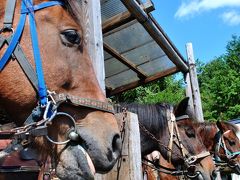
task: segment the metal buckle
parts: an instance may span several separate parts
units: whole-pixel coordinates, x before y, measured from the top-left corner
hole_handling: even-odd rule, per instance
[[[191,156],[185,160],[188,165],[193,164],[195,161],[196,163],[197,157],[195,156]]]
[[[57,109],[56,104],[52,101],[48,101],[46,106],[45,109],[43,116],[43,119],[49,121],[50,121],[55,117],[57,113]]]
[[[12,32],[12,35],[14,33],[14,29],[9,27],[4,27],[0,29],[0,34],[4,32]]]

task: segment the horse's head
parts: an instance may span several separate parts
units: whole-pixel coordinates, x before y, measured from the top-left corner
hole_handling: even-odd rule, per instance
[[[63,6],[53,6],[35,12],[35,16],[38,35],[39,45],[46,84],[49,90],[58,93],[64,93],[79,97],[92,99],[103,102],[108,102],[104,94],[100,88],[93,69],[91,60],[88,54],[86,44],[84,40],[84,28],[79,20],[79,16],[78,1],[62,0]],[[48,150],[50,154],[56,152],[57,173],[60,178],[75,179],[78,177],[92,177],[91,172],[89,167],[92,161],[97,172],[105,172],[110,170],[116,162],[120,152],[120,139],[119,132],[116,120],[113,114],[99,110],[75,106],[63,103],[57,111],[62,111],[67,113],[73,117],[78,125],[76,130],[79,135],[78,141],[64,145],[47,146],[50,148],[43,147],[46,144],[42,144],[44,151]],[[16,123],[21,124],[31,112],[37,104],[36,93],[28,79],[23,72],[16,60],[11,60],[6,66],[0,74],[0,99],[1,105]],[[66,116],[57,116],[49,127],[49,136],[56,141],[61,141],[66,140],[66,135],[72,126],[71,120]],[[26,56],[34,68],[31,38],[30,35],[29,23],[27,20],[21,37],[20,44]],[[14,17],[13,28],[17,27],[21,10],[21,1],[17,1]],[[3,25],[3,18],[6,1],[0,1],[0,24]],[[8,46],[4,46],[0,52],[1,57]],[[38,4],[44,1],[40,0],[35,0],[33,4]],[[8,36],[10,32],[4,32],[0,35]],[[89,154],[91,161],[86,154],[86,151]]]
[[[240,151],[240,132],[239,128],[235,125],[227,122],[222,122],[218,121],[216,124],[219,130],[219,131],[216,137],[216,144],[215,153],[218,158],[220,158],[221,161],[227,162],[229,167],[233,170],[233,174],[234,173],[240,174],[240,155],[239,157]]]
[[[200,178],[207,179],[211,179],[214,175],[215,177],[215,166],[211,156],[210,155],[203,143],[201,139],[201,137],[196,131],[194,127],[194,123],[192,119],[188,116],[189,113],[187,112],[188,104],[188,98],[185,98],[185,99],[181,101],[177,107],[175,109],[175,115],[177,120],[177,124],[179,129],[179,134],[182,141],[182,143],[184,147],[187,151],[190,156],[189,160],[193,159],[193,163],[192,164],[190,163],[189,171],[194,173],[199,171],[201,175],[197,178],[202,179]],[[178,150],[177,154],[174,156],[173,154],[173,163],[177,163],[180,160],[182,160],[178,158],[181,157],[181,152],[179,146],[175,146]]]

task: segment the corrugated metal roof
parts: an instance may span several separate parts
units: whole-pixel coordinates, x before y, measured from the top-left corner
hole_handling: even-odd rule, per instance
[[[120,0],[101,0],[102,16],[103,27],[108,26],[108,30],[104,31],[103,39],[105,44],[104,49],[105,68],[106,76],[106,82],[107,92],[111,95],[133,88],[144,83],[150,82],[167,75],[181,71],[181,67],[178,67],[171,58],[172,56],[167,52],[167,48],[162,48],[156,40],[150,35],[146,29],[127,9]],[[167,45],[180,57],[179,59],[185,63],[183,58],[160,27],[154,20],[153,22],[154,26],[162,35],[169,44]],[[147,0],[143,0],[144,3],[139,5],[142,9],[146,8],[146,11],[153,10],[151,1]],[[150,17],[153,21],[152,17]]]

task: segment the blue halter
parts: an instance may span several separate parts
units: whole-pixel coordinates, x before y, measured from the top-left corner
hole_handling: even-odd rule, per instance
[[[35,11],[36,11],[49,7],[58,5],[62,5],[64,4],[60,1],[56,1],[44,2],[37,5],[33,5],[33,0],[22,0],[21,7],[21,13],[19,22],[17,28],[7,49],[3,55],[0,61],[0,71],[2,71],[9,60],[18,43],[20,42],[20,39],[24,29],[26,19],[27,15],[29,17],[30,27],[32,45],[36,70],[37,77],[38,81],[38,88],[39,102],[41,106],[46,106],[48,100],[47,97],[47,89],[46,84],[44,79],[44,75],[42,65],[42,61],[41,59],[39,46],[37,32],[35,17]]]
[[[232,151],[228,150],[224,141],[221,131],[219,131],[216,136],[217,140],[216,138],[217,142],[216,151],[219,152],[221,147],[222,148],[223,148],[224,151],[226,156],[228,159],[232,159],[239,155],[240,155],[240,151],[234,152],[230,152]],[[218,156],[216,157],[215,157],[217,161],[221,161],[220,157]]]

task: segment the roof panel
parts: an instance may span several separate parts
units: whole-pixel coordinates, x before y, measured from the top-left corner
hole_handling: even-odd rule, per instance
[[[129,51],[123,54],[125,57],[135,64],[138,65],[151,61],[154,59],[158,58],[164,55],[166,55],[165,54],[159,46],[152,40],[143,45],[138,47],[139,48],[132,49]]]
[[[119,73],[128,69],[129,69],[128,67],[116,59],[112,57],[112,58],[106,61],[105,62],[105,72],[106,78],[113,76]]]
[[[154,60],[148,62],[139,66],[142,69],[150,76],[151,76],[162,71],[168,70],[169,69],[175,67],[175,65],[170,61],[169,60],[167,56],[165,55],[161,57]]]
[[[151,14],[144,12],[144,7],[153,7],[150,0],[140,0],[134,1],[145,4],[141,7],[134,6],[138,9],[139,17],[134,14],[140,22],[133,18],[126,19],[125,15],[130,13],[120,0],[101,0],[102,16],[102,22],[111,26],[111,28],[103,34],[104,46],[105,51],[104,51],[106,82],[110,94],[114,94],[157,79],[176,72],[185,68],[186,65],[184,60],[181,55],[164,32],[151,15]],[[144,14],[149,17],[145,20],[152,22],[148,22],[149,28],[144,24],[138,23],[143,21]],[[126,21],[121,21],[121,16]],[[117,23],[118,19],[121,23]],[[131,8],[128,7],[132,11]]]
[[[104,42],[105,42],[120,53],[123,53],[132,49],[138,48],[138,47],[143,45],[152,40],[152,39],[148,33],[146,33],[145,29],[141,26],[142,25],[135,20],[131,22],[130,22],[127,24],[122,26],[116,30],[113,31],[104,35]]]
[[[123,12],[126,12],[127,10],[125,6],[124,6],[120,0],[102,0],[101,3],[101,9],[102,21],[103,23],[108,19]]]
[[[139,78],[138,78],[136,73],[130,70],[127,70],[123,72],[111,77],[106,79],[108,85],[109,84],[112,86],[109,88],[114,89],[121,86],[134,82],[139,80]]]

